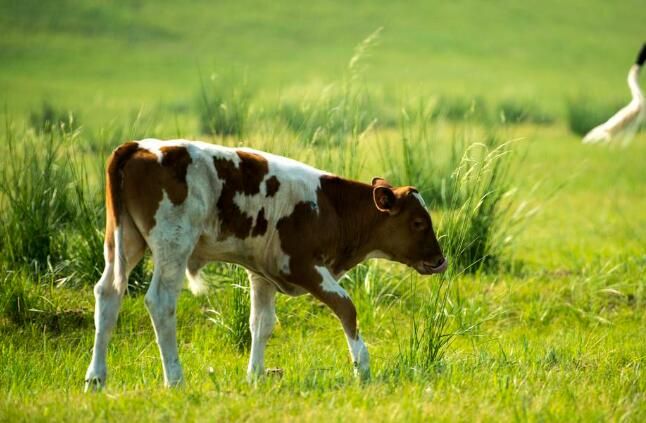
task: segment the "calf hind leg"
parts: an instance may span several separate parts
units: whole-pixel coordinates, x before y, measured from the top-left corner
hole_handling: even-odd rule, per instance
[[[162,257],[153,250],[154,264],[153,278],[145,297],[145,305],[151,317],[159,349],[161,354],[165,386],[170,387],[180,385],[183,381],[183,373],[178,354],[176,331],[177,320],[176,315],[177,298],[181,290],[188,253],[179,254],[175,251],[174,257]]]
[[[94,294],[96,303],[94,316],[95,326],[95,338],[91,362],[87,370],[85,378],[85,391],[94,390],[100,390],[105,384],[107,375],[106,358],[108,343],[117,320],[119,310],[123,293],[113,285],[114,267],[113,263],[107,262],[101,278],[94,288]]]
[[[102,276],[94,288],[95,302],[95,311],[94,315],[95,327],[95,338],[91,362],[87,370],[85,378],[85,391],[101,389],[105,385],[107,374],[106,358],[108,344],[117,321],[123,295],[126,289],[127,279],[120,285],[115,284],[114,271],[114,262],[110,261],[106,250],[105,257],[106,264]],[[142,258],[145,250],[145,242],[137,230],[131,225],[131,221],[125,216],[124,221],[124,248],[126,260],[127,275]]]

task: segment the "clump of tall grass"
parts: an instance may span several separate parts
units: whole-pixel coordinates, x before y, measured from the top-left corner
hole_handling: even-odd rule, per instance
[[[435,102],[434,106],[431,111],[430,118],[435,119],[445,119],[451,121],[463,121],[467,120],[476,121],[486,121],[488,118],[488,112],[487,105],[484,99],[478,96],[470,98],[464,97],[458,97],[440,96]]]
[[[620,102],[606,103],[595,102],[586,96],[581,96],[574,98],[567,99],[567,120],[570,130],[577,135],[582,136],[588,133],[591,129],[604,122],[618,110],[623,106]]]
[[[203,133],[214,135],[241,137],[245,132],[248,122],[252,92],[250,87],[245,77],[239,79],[231,75],[223,75],[213,73],[207,82],[201,81],[198,105],[200,128]]]
[[[462,159],[466,145],[465,141],[456,137],[449,143],[443,142],[438,133],[433,131],[431,124],[434,111],[422,101],[416,107],[402,108],[399,130],[399,141],[393,144],[385,144],[379,149],[381,160],[387,171],[386,178],[396,185],[414,185],[432,209],[451,207],[461,203],[462,192],[458,187],[453,174]]]
[[[373,262],[359,264],[342,277],[341,282],[343,286],[350,294],[361,318],[362,324],[371,325],[380,318],[380,311],[393,305],[404,296],[404,289],[403,284],[404,280],[393,273],[387,271]]]
[[[2,145],[5,150],[0,159],[0,209],[3,215],[0,225],[0,243],[3,253],[1,260],[7,268],[30,268],[34,275],[55,274],[60,284],[77,285],[97,282],[103,268],[104,186],[102,181],[103,169],[103,159],[91,160],[78,153],[78,145],[84,143],[79,131],[41,134],[22,132],[18,141],[12,128],[8,125]],[[144,279],[141,268],[136,268],[134,281]]]
[[[362,133],[376,121],[374,103],[367,94],[348,84],[344,84],[340,91],[336,90],[334,86],[329,86],[317,97],[298,102],[281,101],[278,112],[281,119],[297,136],[302,143],[312,146],[333,147],[343,144],[349,135],[356,132]]]
[[[532,123],[542,125],[552,124],[555,118],[544,111],[534,102],[526,100],[510,99],[506,99],[499,102],[496,108],[497,114],[501,122],[514,124],[523,123]]]
[[[438,229],[439,238],[445,254],[449,258],[451,274],[472,273],[479,270],[495,271],[505,255],[505,251],[523,226],[519,225],[533,214],[535,210],[526,211],[524,203],[515,204],[515,191],[512,186],[513,177],[510,168],[514,142],[497,143],[494,138],[484,143],[475,143],[469,146],[452,176],[460,193],[454,198],[456,202],[442,214]]]
[[[422,103],[415,109],[403,111],[398,142],[384,144],[380,149],[382,162],[388,169],[387,178],[396,185],[414,184],[425,199],[431,210],[439,211],[441,218],[437,229],[445,253],[449,258],[451,272],[474,272],[478,270],[495,270],[502,260],[505,250],[522,226],[520,225],[534,210],[526,211],[524,203],[516,204],[513,186],[513,175],[509,166],[514,142],[500,143],[497,139],[494,129],[489,129],[484,133],[455,132],[448,141],[430,126],[433,111]],[[485,137],[479,144],[468,140],[474,136]]]
[[[496,122],[513,124],[524,123],[532,123],[541,125],[553,123],[554,118],[542,110],[535,102],[527,100],[511,99],[505,99],[501,101],[494,107],[490,109],[487,104],[484,98],[478,96],[470,98],[466,97],[458,97],[440,96],[435,102],[429,117],[432,119],[442,119],[454,122],[477,122],[487,124]]]
[[[334,96],[335,100],[330,103],[323,102],[323,107],[315,107],[311,112],[317,115],[323,116],[322,120],[305,118],[305,122],[310,127],[303,132],[312,134],[311,138],[301,138],[306,141],[308,147],[314,147],[314,165],[349,178],[358,179],[365,164],[366,156],[359,153],[360,142],[366,137],[377,122],[377,118],[370,114],[371,108],[369,98],[362,86],[362,80],[364,66],[363,62],[371,47],[375,45],[381,29],[378,29],[361,42],[355,49],[355,53],[349,62],[347,72],[342,82],[340,94]],[[321,98],[326,98],[325,92]]]
[[[45,133],[49,133],[53,131],[75,131],[80,125],[78,115],[71,111],[65,111],[54,106],[46,101],[41,104],[40,109],[31,111],[28,121],[29,121],[30,125],[36,132]]]
[[[79,135],[79,142],[75,143],[75,154],[81,155],[88,152],[90,157],[99,159],[95,162],[100,165],[102,174],[105,161],[115,147],[125,142],[147,138],[155,138],[166,139],[183,137],[182,127],[190,117],[184,116],[184,111],[174,112],[163,104],[152,107],[145,107],[134,108],[125,112],[125,116],[120,116],[105,122],[99,127],[84,126]],[[179,107],[189,107],[180,103]]]
[[[75,283],[94,283],[100,278],[104,265],[103,247],[104,239],[103,229],[105,225],[104,189],[105,185],[103,182],[96,184],[90,184],[90,177],[84,161],[71,154],[69,164],[69,171],[74,182],[70,188],[70,195],[73,201],[74,211],[73,224],[65,228],[66,248],[64,260],[61,267],[65,274],[61,281],[69,281]],[[97,173],[104,176],[103,172]]]
[[[0,225],[0,245],[3,251],[3,259],[9,263],[27,265],[39,269],[46,269],[50,260],[57,261],[61,259],[65,250],[64,239],[61,235],[62,228],[72,222],[76,212],[70,189],[73,183],[73,178],[68,162],[63,159],[62,142],[63,136],[52,133],[42,136],[25,134],[19,142],[14,138],[13,130],[8,127],[5,134],[6,142],[6,151],[0,160],[0,205],[3,215]]]
[[[208,300],[210,306],[206,311],[209,320],[222,329],[224,337],[230,345],[240,352],[248,350],[251,343],[251,335],[249,327],[250,302],[249,295],[249,287],[247,274],[242,267],[226,264],[217,266],[215,274],[223,285],[218,288],[214,296],[210,296]]]
[[[327,148],[341,146],[348,142],[348,138],[355,138],[365,132],[379,121],[380,116],[384,122],[388,120],[386,113],[382,113],[376,106],[377,102],[363,89],[363,76],[365,68],[365,60],[371,49],[377,44],[381,28],[371,34],[355,47],[355,51],[349,62],[342,81],[339,85],[331,85],[325,88],[320,95],[300,102],[293,102],[283,101],[278,110],[279,117],[298,137],[301,142],[310,146],[319,146]]]
[[[389,304],[401,295],[399,291],[399,287],[401,280],[379,268],[375,263],[360,263],[343,276],[342,281],[344,287],[349,291],[366,297],[373,304]]]
[[[408,336],[402,339],[398,339],[398,352],[386,374],[398,378],[403,376],[408,378],[423,377],[427,375],[440,364],[447,350],[457,333],[450,330],[451,321],[449,291],[449,279],[441,276],[439,281],[430,285],[430,291],[420,298],[419,303],[413,305],[410,320],[410,332]],[[410,273],[411,293],[416,294],[417,280],[418,276]],[[414,294],[412,298],[418,297]]]

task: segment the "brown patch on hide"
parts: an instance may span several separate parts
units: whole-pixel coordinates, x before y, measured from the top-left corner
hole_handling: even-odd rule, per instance
[[[277,177],[275,175],[271,177],[265,182],[266,186],[266,196],[269,197],[273,197],[278,191],[280,187],[280,183]]]
[[[330,270],[334,279],[360,262],[372,251],[381,251],[395,260],[417,268],[424,262],[435,259],[441,252],[432,229],[428,212],[412,194],[417,191],[412,187],[388,188],[393,200],[393,206],[399,211],[395,214],[379,210],[374,198],[375,189],[387,188],[380,183],[374,186],[333,176],[323,175],[321,179],[316,202],[301,202],[296,205],[292,214],[279,220],[277,226],[281,242],[281,248],[289,257],[289,273],[285,272],[281,275],[286,281],[302,287],[330,307],[341,321],[347,334],[352,337],[357,336],[356,311],[350,299],[335,292],[329,292],[322,288],[323,279],[315,267],[323,266]],[[420,219],[428,223],[422,231],[415,229]]]
[[[188,194],[188,187],[186,179],[188,167],[192,162],[190,155],[184,146],[168,146],[159,148],[163,156],[160,164],[155,154],[145,149],[140,149],[135,152],[124,168],[124,184],[123,193],[125,205],[137,226],[147,234],[155,225],[155,215],[165,192],[171,202],[175,205],[180,205],[185,201]]]
[[[263,235],[267,232],[268,222],[264,214],[264,208],[262,208],[259,212],[256,219],[256,223],[254,227],[251,235],[254,237]]]
[[[268,164],[266,159],[258,154],[242,151],[236,151],[240,161],[237,167],[233,161],[219,157],[214,157],[214,165],[219,177],[223,183],[223,187],[217,202],[218,216],[221,223],[220,232],[217,238],[221,240],[233,236],[243,240],[251,234],[253,218],[243,213],[234,201],[236,193],[247,195],[254,195],[260,193],[260,185],[268,171]]]

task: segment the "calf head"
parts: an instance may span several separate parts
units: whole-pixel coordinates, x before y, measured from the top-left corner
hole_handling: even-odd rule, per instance
[[[379,212],[385,215],[377,229],[380,240],[379,244],[384,253],[391,259],[412,267],[421,274],[443,273],[447,267],[447,262],[443,255],[432,226],[432,221],[421,196],[415,188],[409,186],[394,188],[382,178],[374,178],[372,182],[373,188],[373,198],[375,206]]]

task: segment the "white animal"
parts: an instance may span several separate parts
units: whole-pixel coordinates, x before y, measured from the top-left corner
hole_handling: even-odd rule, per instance
[[[646,44],[644,44],[638,56],[635,64],[630,67],[627,80],[632,96],[631,102],[620,110],[607,121],[588,132],[583,139],[583,143],[589,143],[608,142],[614,139],[621,133],[629,135],[633,134],[639,127],[646,116],[646,101],[643,94],[640,89],[638,79],[640,71],[646,60]]]

